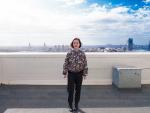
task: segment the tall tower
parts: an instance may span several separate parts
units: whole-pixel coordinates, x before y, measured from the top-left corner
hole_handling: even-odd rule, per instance
[[[148,46],[148,51],[150,51],[150,40]]]
[[[46,43],[44,41],[44,47],[46,47]]]
[[[128,50],[131,51],[133,50],[133,38],[129,38],[128,41]]]
[[[29,41],[28,47],[31,47],[31,45]]]

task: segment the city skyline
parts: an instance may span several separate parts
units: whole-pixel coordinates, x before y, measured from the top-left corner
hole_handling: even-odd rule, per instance
[[[1,16],[0,21],[0,46],[26,46],[29,42],[33,45],[40,45],[45,42],[49,45],[67,45],[71,42],[74,37],[80,37],[84,45],[92,45],[121,44],[126,44],[128,39],[129,38],[133,38],[135,43],[141,45],[149,44],[150,38],[150,0],[134,0],[130,1],[124,0],[119,1],[113,0],[101,0],[103,1],[97,0],[54,0],[56,1],[48,0],[7,0],[3,1],[0,1],[0,12]]]

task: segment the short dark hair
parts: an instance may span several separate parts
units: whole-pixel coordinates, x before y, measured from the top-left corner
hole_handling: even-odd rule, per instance
[[[79,44],[79,49],[82,45],[81,40],[78,38],[74,38],[71,43],[70,45],[73,49],[74,48],[73,45],[74,40],[78,40],[80,45]]]

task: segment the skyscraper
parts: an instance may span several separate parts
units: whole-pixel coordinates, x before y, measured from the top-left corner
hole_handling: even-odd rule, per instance
[[[133,50],[133,38],[129,38],[128,41],[128,50],[131,51]]]
[[[148,51],[150,51],[150,40],[148,46]]]

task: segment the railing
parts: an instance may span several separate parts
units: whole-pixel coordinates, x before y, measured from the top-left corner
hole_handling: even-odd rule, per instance
[[[0,83],[7,84],[23,84],[44,85],[63,85],[67,83],[67,80],[63,78],[62,71],[62,69],[66,53],[0,53]],[[135,66],[139,68],[142,68],[142,84],[150,84],[150,53],[148,52],[132,52],[120,53],[116,52],[118,53],[86,53],[88,62],[89,72],[87,79],[83,81],[83,84],[94,85],[105,85],[112,84],[112,66],[117,65],[126,65]]]

